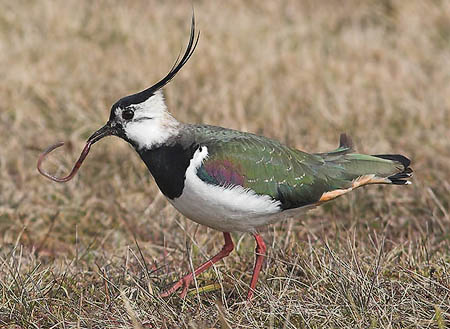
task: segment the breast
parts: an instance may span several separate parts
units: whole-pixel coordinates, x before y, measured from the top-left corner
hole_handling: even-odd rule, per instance
[[[184,189],[186,171],[197,148],[196,143],[187,141],[189,142],[183,144],[175,142],[160,146],[160,147],[148,150],[138,150],[138,154],[139,154],[154,178],[160,190],[169,200],[180,197]]]
[[[182,192],[180,196],[173,198],[168,198],[169,202],[179,211],[185,216],[198,223],[218,230],[228,232],[233,231],[252,232],[258,227],[263,226],[277,220],[281,211],[281,206],[280,202],[266,195],[258,195],[250,189],[246,189],[239,185],[221,186],[210,184],[200,179],[197,175],[197,170],[208,156],[208,148],[205,146],[200,146],[194,153],[186,170],[184,184]]]

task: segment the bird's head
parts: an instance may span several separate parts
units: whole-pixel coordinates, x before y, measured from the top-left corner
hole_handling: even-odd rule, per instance
[[[125,97],[121,99],[112,106],[109,120],[105,126],[101,130],[116,136],[120,137],[129,142],[138,150],[145,149],[151,149],[160,145],[176,133],[179,125],[178,121],[174,119],[167,110],[163,95],[162,90],[158,90],[146,97],[137,94]]]
[[[164,99],[162,88],[173,78],[189,59],[192,55],[198,42],[199,34],[195,36],[195,20],[193,15],[192,17],[190,37],[188,45],[181,60],[178,58],[172,68],[166,76],[152,86],[138,93],[124,97],[119,100],[112,106],[109,119],[106,125],[93,134],[90,139],[96,141],[105,136],[110,135],[115,135],[124,139],[129,142],[137,149],[151,149],[163,143],[171,136],[176,133],[179,124],[171,115],[167,110]]]
[[[70,180],[75,174],[88,153],[92,145],[104,137],[113,135],[122,138],[130,143],[138,150],[154,148],[164,143],[167,139],[176,134],[179,124],[170,114],[167,110],[164,100],[162,89],[168,82],[172,80],[182,67],[185,65],[192,55],[197,45],[199,38],[199,32],[196,36],[195,29],[195,19],[193,14],[192,19],[189,43],[182,57],[178,57],[170,71],[162,79],[152,86],[138,93],[124,97],[119,100],[112,106],[108,122],[101,128],[89,137],[81,155],[70,174],[63,178],[57,178],[47,173],[40,168],[42,162],[46,155],[56,148],[61,146],[65,143],[58,143],[49,147],[40,157],[38,161],[38,169],[41,174],[55,181],[62,182]]]

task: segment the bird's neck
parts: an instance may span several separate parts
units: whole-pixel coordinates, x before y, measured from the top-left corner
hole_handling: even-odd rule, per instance
[[[196,143],[183,143],[176,138],[166,143],[150,149],[142,149],[137,151],[151,173],[162,193],[168,198],[173,199],[181,196],[184,186],[186,170],[188,167],[196,149]]]

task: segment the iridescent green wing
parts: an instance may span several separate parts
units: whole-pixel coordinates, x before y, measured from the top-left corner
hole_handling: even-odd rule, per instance
[[[398,154],[368,155],[353,153],[351,142],[345,134],[341,135],[340,145],[336,150],[325,153],[310,154],[284,146],[278,142],[264,137],[218,127],[208,126],[191,126],[191,135],[195,135],[195,142],[208,147],[208,157],[197,171],[198,177],[207,183],[222,186],[234,186],[238,185],[252,190],[259,195],[270,195],[274,200],[279,200],[283,209],[289,209],[317,203],[326,192],[338,190],[326,200],[336,197],[356,187],[367,184],[405,184],[413,171],[409,168],[410,160]],[[358,182],[359,177],[366,179]]]
[[[264,137],[218,127],[206,126],[192,126],[195,133],[196,142],[207,147],[209,155],[197,172],[198,177],[207,183],[227,187],[238,185],[252,190],[258,195],[269,195],[274,199],[280,201],[283,209],[296,208],[317,202],[323,193],[333,188],[331,183],[320,169],[325,163],[321,157],[295,150],[283,145],[278,142]]]

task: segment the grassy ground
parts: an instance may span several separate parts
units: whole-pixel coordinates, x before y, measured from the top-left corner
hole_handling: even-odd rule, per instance
[[[349,132],[361,153],[402,153],[412,158],[415,175],[411,187],[375,186],[361,189],[298,218],[271,226],[262,233],[269,248],[254,302],[250,306],[243,303],[254,262],[254,242],[250,235],[232,234],[238,247],[228,258],[200,277],[186,299],[157,297],[160,290],[222,248],[222,234],[191,223],[176,212],[158,192],[156,185],[132,149],[119,139],[109,138],[95,145],[78,176],[68,184],[52,183],[38,174],[35,168],[37,156],[48,145],[64,139],[69,145],[55,152],[45,165],[49,171],[62,175],[68,172],[88,136],[108,119],[110,105],[121,97],[147,87],[167,72],[188,37],[191,4],[166,1],[1,1],[0,33],[0,325],[9,328],[149,328],[167,327],[278,328],[446,328],[450,323],[450,1],[303,1],[194,1],[195,11],[202,38],[192,60],[166,89],[169,108],[180,121],[209,123],[267,135],[307,151],[327,151],[336,146],[339,132]]]

